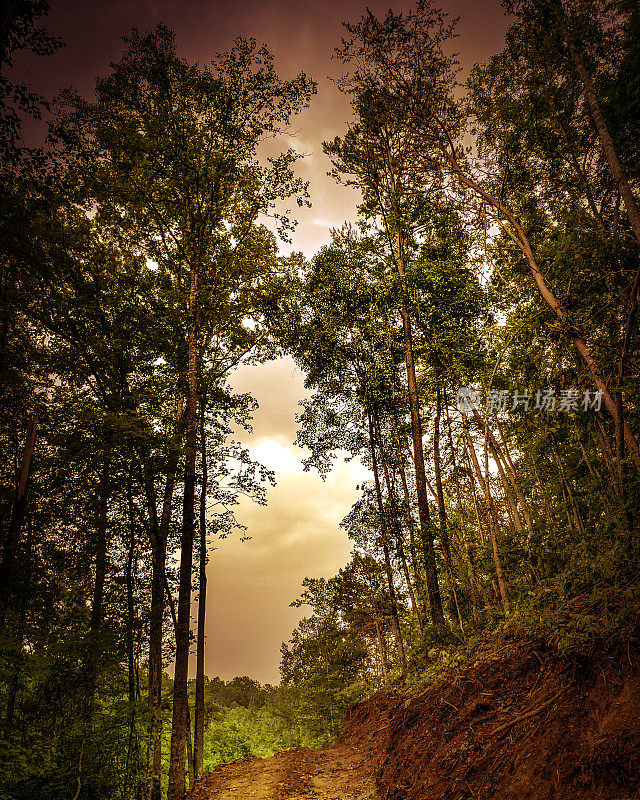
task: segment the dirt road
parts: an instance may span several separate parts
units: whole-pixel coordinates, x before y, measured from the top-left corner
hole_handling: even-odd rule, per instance
[[[250,755],[234,763],[219,766],[203,780],[189,796],[189,800],[299,800],[377,800],[374,779],[374,761],[368,751],[342,744],[338,744],[326,750],[310,750],[302,748],[281,752],[268,759],[260,759]]]

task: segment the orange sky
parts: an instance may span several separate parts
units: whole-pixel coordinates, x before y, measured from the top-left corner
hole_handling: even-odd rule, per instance
[[[289,608],[305,576],[332,576],[349,558],[350,544],[337,525],[356,498],[355,486],[364,474],[358,464],[340,464],[324,484],[315,473],[303,473],[300,464],[301,452],[293,446],[298,401],[304,396],[303,377],[289,358],[259,366],[241,367],[231,381],[238,391],[251,391],[260,403],[252,435],[242,439],[266,465],[276,470],[278,485],[270,491],[268,508],[242,502],[238,514],[252,540],[240,543],[237,537],[218,543],[209,568],[207,673],[227,679],[247,674],[263,682],[277,682],[280,645],[300,619],[300,609]],[[244,0],[226,3],[202,0],[53,0],[47,28],[64,39],[68,46],[50,59],[21,59],[24,76],[49,95],[72,83],[82,94],[90,94],[96,75],[106,72],[108,63],[118,59],[123,47],[120,38],[133,26],[149,29],[162,20],[175,30],[180,53],[193,61],[208,62],[216,51],[228,49],[236,35],[251,36],[268,44],[274,55],[280,76],[291,77],[302,68],[320,83],[311,107],[292,126],[292,144],[307,155],[298,173],[310,182],[312,209],[301,209],[293,247],[310,256],[329,239],[329,229],[355,217],[356,193],[336,186],[325,174],[331,165],[322,153],[321,142],[345,131],[348,106],[326,76],[338,74],[338,64],[330,58],[340,40],[342,19],[356,20],[364,11],[365,2],[308,0]],[[506,23],[499,0],[442,0],[442,6],[453,16],[461,16],[458,45],[464,70],[501,49]],[[369,0],[371,10],[381,15],[391,4],[387,1]],[[396,10],[408,7],[406,2],[393,4]]]

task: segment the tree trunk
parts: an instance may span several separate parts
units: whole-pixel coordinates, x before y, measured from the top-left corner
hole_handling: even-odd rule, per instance
[[[426,615],[424,603],[424,593],[422,577],[418,562],[415,535],[414,519],[411,510],[411,502],[407,479],[403,461],[403,454],[401,446],[396,417],[395,412],[392,418],[398,463],[398,470],[400,475],[403,493],[405,518],[409,535],[409,549],[416,588],[419,598],[422,598],[421,603],[421,607],[426,620]],[[423,628],[423,620],[421,615],[421,628]]]
[[[152,558],[151,607],[149,629],[149,650],[148,695],[149,718],[147,762],[147,780],[146,795],[149,800],[161,800],[162,744],[162,656],[164,601],[166,574],[166,554],[168,533],[171,520],[173,496],[179,457],[179,441],[181,434],[183,405],[178,401],[175,433],[168,456],[161,520],[158,525],[153,486],[145,466],[145,487],[149,509]]]
[[[441,396],[441,390],[439,385],[436,390],[436,412],[434,422],[433,447],[434,447],[434,467],[436,486],[436,490],[441,542],[447,568],[451,570],[451,559],[449,539],[447,525],[447,516],[443,489],[441,469],[440,446],[440,425],[442,401]]]
[[[483,547],[486,543],[486,539],[480,507],[478,500],[475,484],[473,477],[474,468],[468,447],[465,448],[470,471],[469,475],[469,479],[476,517],[478,528],[479,541]]]
[[[436,492],[441,543],[445,561],[447,577],[447,588],[449,604],[449,612],[454,625],[456,624],[456,615],[458,625],[462,629],[463,625],[456,594],[448,528],[448,523],[442,481],[440,447],[440,423],[442,411],[442,392],[439,385],[436,389],[436,412],[434,422],[433,446],[434,450],[434,467],[436,486]]]
[[[409,401],[411,421],[412,438],[421,539],[423,550],[425,577],[432,624],[444,626],[444,616],[439,588],[434,548],[434,540],[428,502],[422,435],[422,427],[413,353],[411,327],[409,315],[404,306],[401,311],[402,317]]]
[[[595,87],[580,52],[576,48],[575,43],[566,26],[564,32],[572,61],[583,85],[587,102],[611,173],[621,197],[630,222],[631,227],[638,244],[640,244],[640,210],[624,170],[619,160],[595,91]]]
[[[462,501],[462,491],[454,445],[449,412],[447,392],[445,387],[443,393],[444,408],[447,425],[448,442],[451,453],[456,489],[458,509],[462,526],[462,540],[458,536],[457,541],[459,553],[465,563],[473,600],[473,614],[476,618],[478,607],[486,605],[486,597],[477,575],[470,553],[470,546],[465,533],[466,509]],[[475,491],[472,491],[478,522],[480,524],[475,496]]]
[[[32,558],[33,528],[30,517],[27,521],[27,533],[24,578],[19,592],[20,598],[20,611],[17,623],[17,628],[14,647],[15,659],[8,684],[6,711],[6,722],[8,730],[12,727],[16,701],[24,660],[24,643],[26,628],[26,622],[31,586]]]
[[[128,675],[128,694],[130,706],[135,709],[136,696],[135,685],[134,625],[135,621],[135,614],[133,576],[133,570],[135,551],[135,517],[132,490],[132,479],[130,475],[127,487],[127,501],[129,517],[129,545],[126,566],[127,615],[126,638],[127,659]]]
[[[507,617],[510,612],[510,603],[508,595],[506,580],[499,553],[497,542],[497,531],[498,523],[489,483],[489,472],[483,477],[470,434],[467,429],[467,442],[468,452],[484,494],[487,507],[487,511],[489,534],[492,550],[502,605]]]
[[[388,497],[391,505],[392,513],[392,524],[396,546],[397,554],[399,557],[408,592],[412,610],[419,629],[422,630],[422,623],[413,585],[409,572],[404,550],[402,529],[398,517],[398,506],[394,487],[391,479],[388,465],[383,445],[383,441],[379,422],[376,415],[373,416],[379,444],[380,458],[383,468]]]
[[[0,563],[0,632],[4,626],[4,621],[8,603],[13,589],[15,564],[20,542],[21,530],[25,515],[29,480],[31,474],[34,450],[38,424],[37,412],[34,412],[31,416],[28,424],[21,465],[11,517],[5,538],[2,559]]]
[[[103,616],[104,588],[107,568],[108,516],[108,505],[110,493],[109,480],[109,456],[105,453],[103,466],[101,472],[98,489],[98,502],[95,547],[94,584],[89,627],[87,662],[86,667],[86,718],[89,723],[93,713],[97,680],[98,666],[100,662],[102,649],[100,638]]]
[[[561,479],[561,482],[566,490],[566,496],[570,505],[575,525],[583,540],[586,538],[584,524],[572,490],[569,481],[568,482],[558,451],[554,445],[553,451]]]
[[[392,620],[397,642],[398,655],[403,672],[407,671],[407,664],[397,607],[397,599],[393,579],[393,574],[388,545],[389,539],[383,500],[379,477],[375,445],[374,427],[371,413],[368,413],[369,429],[369,437],[375,488],[380,518],[381,530],[381,535],[391,610]]]
[[[422,424],[420,414],[420,404],[416,377],[410,317],[403,298],[401,308],[401,313],[405,354],[408,396],[410,413],[413,450],[421,540],[423,545],[425,576],[432,623],[437,626],[444,626],[443,610],[439,587],[434,548],[434,540],[427,495],[427,488],[422,435]],[[401,237],[398,232],[396,239],[396,262],[400,277],[404,279],[405,269]]]
[[[554,524],[553,523],[553,517],[549,503],[548,497],[545,489],[539,472],[537,468],[534,463],[534,472],[539,489],[542,497],[543,503],[545,510],[545,514],[550,525]]]
[[[504,462],[506,471],[510,479],[521,507],[527,527],[533,533],[533,517],[530,506],[525,497],[518,479],[515,467],[510,455],[506,439],[499,421],[496,416],[495,420],[497,429],[503,446],[502,453],[504,456]]]
[[[126,643],[127,655],[129,715],[129,731],[123,793],[124,798],[128,796],[128,788],[131,777],[131,766],[134,761],[134,750],[137,751],[136,721],[137,704],[136,685],[136,668],[134,646],[135,607],[134,598],[135,529],[135,515],[132,488],[132,472],[131,470],[127,486],[127,501],[129,520],[129,546],[127,556],[125,582],[126,580],[127,606]]]
[[[634,458],[636,465],[640,470],[640,447],[636,438],[625,420],[621,420],[618,411],[618,405],[613,397],[603,376],[602,369],[594,357],[584,337],[569,314],[558,302],[538,266],[531,244],[522,227],[508,208],[479,185],[476,181],[464,174],[456,155],[455,147],[443,123],[439,123],[442,138],[440,144],[443,155],[449,163],[452,171],[463,185],[471,189],[497,211],[496,220],[507,234],[521,251],[526,259],[537,287],[543,300],[555,314],[563,331],[570,337],[575,348],[586,364],[597,387],[601,392],[605,405],[615,424],[622,427],[624,440]],[[513,231],[501,220],[501,214],[511,224]]]
[[[205,422],[206,398],[204,395],[202,399],[200,442],[201,454],[202,484],[201,488],[199,521],[200,533],[198,614],[196,667],[193,769],[195,780],[199,778],[203,771],[205,711],[205,637],[206,602],[207,582],[206,570],[207,562],[207,528],[206,524],[208,475],[207,468],[206,433]]]
[[[377,610],[374,608],[373,616],[375,625],[376,635],[384,682],[385,686],[388,682],[388,673],[381,632]]]
[[[603,507],[607,514],[612,515],[614,511],[606,496],[606,488],[602,477],[599,471],[590,458],[581,438],[580,432],[576,424],[574,426],[574,431],[577,442],[581,450],[586,465],[589,471],[596,483],[596,489]]]
[[[188,324],[188,354],[185,452],[183,514],[182,522],[180,572],[174,677],[172,729],[167,800],[182,800],[185,794],[185,771],[188,728],[188,698],[187,689],[190,641],[191,586],[193,557],[196,467],[198,367],[197,359],[198,321],[197,301],[198,269],[192,264],[190,276],[190,290]]]

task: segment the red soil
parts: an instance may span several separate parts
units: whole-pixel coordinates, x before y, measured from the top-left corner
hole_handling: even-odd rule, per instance
[[[541,642],[530,642],[516,647],[512,645],[479,664],[451,671],[439,684],[409,698],[398,691],[381,692],[354,708],[346,722],[342,736],[334,746],[320,752],[298,748],[263,760],[251,757],[215,769],[196,787],[189,800],[292,800],[296,798],[343,800],[596,800],[640,800],[640,669],[632,650],[595,661],[560,657]]]

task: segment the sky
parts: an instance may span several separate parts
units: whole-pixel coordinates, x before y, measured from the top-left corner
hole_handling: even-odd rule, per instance
[[[349,561],[350,543],[338,525],[357,498],[356,485],[366,476],[361,464],[339,462],[324,483],[316,473],[305,473],[300,463],[305,453],[294,446],[299,401],[306,396],[304,377],[289,357],[262,365],[240,367],[230,381],[238,392],[251,392],[261,405],[254,418],[253,433],[241,437],[254,456],[276,472],[277,486],[270,490],[266,508],[242,501],[236,514],[251,539],[242,542],[238,536],[216,543],[208,570],[206,673],[228,680],[237,675],[248,675],[262,682],[278,683],[281,641],[286,640],[306,609],[288,607],[299,596],[303,577],[330,577]],[[341,20],[357,21],[367,7],[380,16],[391,5],[390,0],[239,0],[227,3],[210,0],[52,0],[46,28],[66,41],[66,47],[50,58],[17,58],[17,72],[50,97],[71,84],[84,96],[91,96],[96,75],[106,74],[110,62],[118,60],[124,46],[121,38],[134,26],[146,31],[162,21],[174,29],[180,54],[192,61],[207,63],[219,52],[230,49],[236,36],[254,37],[273,51],[279,76],[289,79],[302,70],[318,81],[318,92],[305,112],[291,124],[290,144],[305,154],[297,173],[309,182],[312,208],[300,210],[292,245],[282,247],[283,251],[300,250],[309,258],[330,239],[330,229],[356,217],[357,193],[336,185],[326,174],[331,165],[322,152],[322,142],[344,133],[349,114],[348,105],[327,76],[338,77],[341,68],[331,56],[343,33]],[[458,49],[464,75],[473,64],[501,50],[507,23],[499,0],[441,0],[442,7],[453,17],[460,17]],[[407,2],[393,2],[394,11],[408,8]]]

